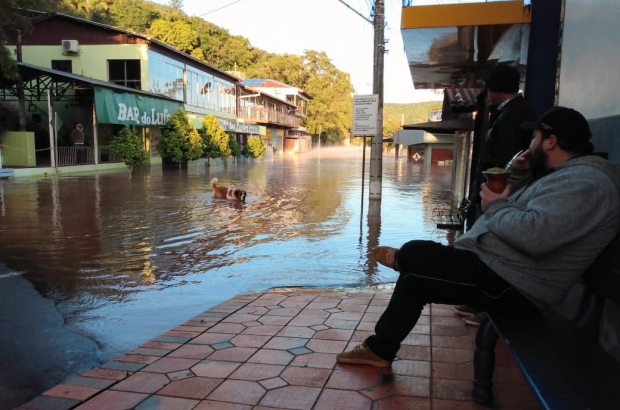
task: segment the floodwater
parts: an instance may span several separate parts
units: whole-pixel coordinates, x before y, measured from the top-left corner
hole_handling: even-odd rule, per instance
[[[368,259],[370,249],[379,244],[397,246],[410,239],[433,239],[447,244],[455,233],[436,229],[432,213],[439,204],[450,202],[451,167],[429,167],[388,157],[383,160],[383,196],[379,214],[368,215],[368,154],[362,212],[362,153],[360,149],[325,150],[321,152],[253,162],[213,162],[209,168],[203,160],[190,164],[188,171],[164,171],[159,167],[105,173],[74,175],[53,178],[0,180],[0,261],[27,278],[43,297],[53,300],[71,330],[98,342],[104,361],[133,348],[238,293],[287,286],[356,287],[395,281],[396,273]],[[245,205],[214,199],[208,182],[216,176],[222,185],[239,187],[249,192]]]

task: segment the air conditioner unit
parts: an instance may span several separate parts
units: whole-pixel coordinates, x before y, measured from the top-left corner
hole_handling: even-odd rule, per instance
[[[62,48],[63,54],[75,54],[79,53],[79,42],[76,40],[62,40]]]

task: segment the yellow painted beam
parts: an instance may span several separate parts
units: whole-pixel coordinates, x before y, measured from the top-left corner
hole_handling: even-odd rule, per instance
[[[523,5],[523,0],[516,1],[506,1],[479,3],[470,3],[404,7],[402,10],[401,29],[407,29],[484,25],[507,24],[530,23],[531,19],[531,7]]]

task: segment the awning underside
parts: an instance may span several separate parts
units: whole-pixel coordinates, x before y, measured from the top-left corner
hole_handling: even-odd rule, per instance
[[[524,7],[522,1],[507,1],[501,2],[404,7],[403,12],[401,33],[415,89],[437,89],[449,87],[458,87],[481,88],[486,77],[496,63],[506,63],[518,67],[524,71],[527,61],[529,34],[529,7]]]

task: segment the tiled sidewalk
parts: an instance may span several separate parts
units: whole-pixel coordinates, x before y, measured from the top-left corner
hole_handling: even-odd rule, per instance
[[[105,410],[129,409],[144,410],[271,410],[286,409],[309,410],[388,410],[409,409],[455,410],[484,409],[470,399],[471,381],[473,377],[473,344],[476,328],[466,326],[459,317],[454,316],[450,306],[436,305],[425,309],[420,321],[405,341],[392,368],[382,369],[366,366],[341,365],[336,363],[336,354],[361,342],[370,334],[392,295],[388,292],[324,292],[296,289],[277,289],[263,294],[240,295],[210,309],[125,355],[53,388],[19,408],[42,410],[54,409]],[[540,409],[534,396],[514,365],[504,346],[499,344],[496,364],[495,393],[502,409]]]

